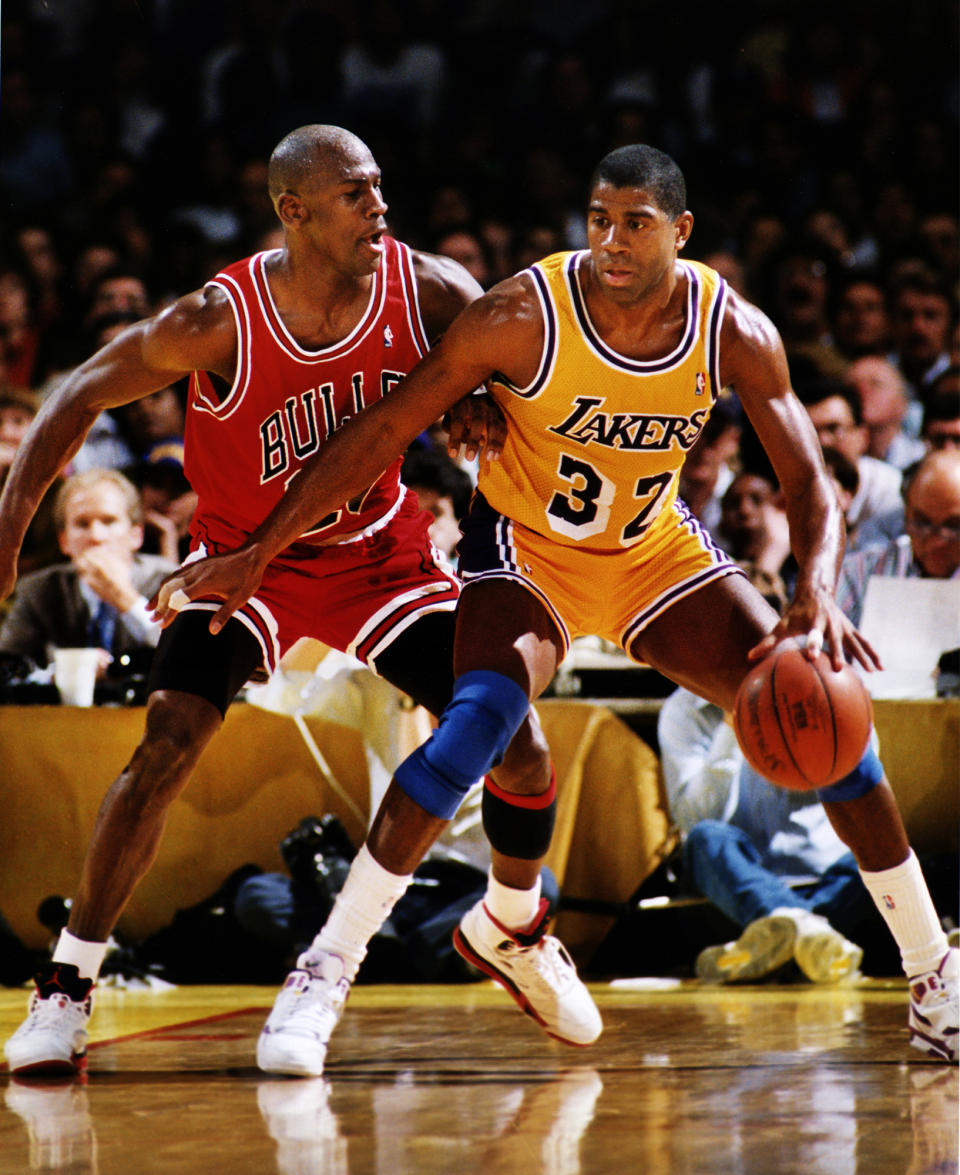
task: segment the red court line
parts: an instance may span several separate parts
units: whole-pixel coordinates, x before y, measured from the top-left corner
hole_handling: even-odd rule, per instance
[[[181,1032],[186,1029],[255,1013],[262,1014],[269,1011],[269,1006],[253,1006],[187,1021],[179,1021],[152,1029],[148,1029],[93,1042],[88,1045],[88,1051],[93,1049],[126,1041],[162,1035],[171,1031]],[[200,1040],[214,1038],[207,1036],[199,1036],[192,1038]]]

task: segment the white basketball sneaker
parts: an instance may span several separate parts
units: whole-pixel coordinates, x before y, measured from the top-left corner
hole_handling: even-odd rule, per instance
[[[910,998],[908,1021],[911,1045],[926,1053],[944,1060],[956,1062],[958,1058],[958,1038],[960,1034],[960,952],[952,947],[943,957],[937,969],[908,979]]]
[[[12,1074],[50,1075],[70,1075],[85,1067],[88,1036],[86,1029],[92,1010],[93,980],[79,977],[77,966],[52,962],[43,965],[35,978],[35,989],[30,998],[27,1018],[5,1044],[4,1051]]]
[[[549,910],[547,901],[542,899],[536,920],[524,931],[510,931],[491,915],[482,900],[465,914],[453,935],[454,947],[463,958],[505,987],[522,1009],[542,1026],[549,1035],[565,1043],[586,1046],[598,1038],[603,1027],[600,1015],[589,992],[579,978],[572,960],[558,939],[545,933]]]
[[[344,962],[337,954],[301,955],[298,967],[289,974],[259,1037],[257,1048],[257,1064],[264,1072],[303,1076],[322,1076],[329,1039],[342,1013],[350,988],[344,974]]]

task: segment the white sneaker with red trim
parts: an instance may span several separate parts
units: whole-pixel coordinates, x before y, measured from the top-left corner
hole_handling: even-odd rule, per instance
[[[928,1054],[941,1059],[954,1062],[958,1062],[958,1039],[960,1035],[960,953],[954,947],[946,952],[936,969],[908,979],[910,994],[908,1021],[911,1045]]]
[[[546,900],[542,900],[535,921],[524,931],[509,931],[490,914],[484,902],[480,901],[465,914],[453,935],[454,946],[462,957],[506,988],[522,1009],[542,1026],[548,1034],[565,1043],[583,1046],[595,1042],[602,1030],[602,1020],[590,993],[579,978],[570,956],[557,938],[545,933],[550,911]]]

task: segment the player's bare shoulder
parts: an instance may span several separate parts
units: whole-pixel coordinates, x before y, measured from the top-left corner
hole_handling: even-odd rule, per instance
[[[414,250],[412,254],[421,315],[429,340],[434,344],[460,311],[483,295],[483,288],[460,263],[449,257]]]
[[[780,334],[771,319],[758,307],[731,288],[726,301],[720,339],[721,378],[723,383],[742,384],[758,374],[776,372],[786,376],[786,360]]]
[[[460,303],[451,318],[458,317],[458,334],[481,334],[489,338],[492,332],[498,337],[514,344],[521,342],[536,343],[542,336],[542,311],[533,281],[527,274],[521,273],[498,283],[486,292],[459,263],[443,256],[415,252],[414,261],[422,312],[426,311],[426,298],[436,298],[441,305],[445,298],[448,306],[458,298]]]
[[[166,362],[174,361],[183,371],[200,370],[212,371],[226,378],[232,378],[237,345],[236,326],[232,308],[226,295],[215,286],[207,286],[181,297],[143,324],[144,334],[143,346],[145,355],[162,354]]]

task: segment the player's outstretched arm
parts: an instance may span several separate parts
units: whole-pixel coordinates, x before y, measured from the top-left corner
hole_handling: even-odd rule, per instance
[[[164,583],[152,603],[156,619],[167,625],[184,600],[210,596],[222,599],[223,605],[211,616],[210,631],[216,634],[234,612],[255,591],[270,560],[312,526],[316,519],[333,510],[375,481],[394,458],[403,453],[415,437],[497,370],[514,375],[526,361],[538,362],[543,338],[538,305],[524,278],[506,281],[467,307],[452,324],[440,344],[386,397],[347,422],[307,460],[267,518],[237,550],[188,564]]]
[[[786,357],[778,332],[764,313],[733,293],[728,304],[721,337],[721,381],[734,387],[775,470],[784,495],[792,551],[799,567],[794,597],[775,629],[749,653],[754,661],[766,655],[786,636],[807,636],[807,653],[812,659],[826,644],[835,668],[841,668],[845,652],[870,670],[880,664],[874,650],[843,614],[835,602],[834,591],[846,541],[840,507],[825,468],[819,443],[809,416],[791,389]]]
[[[457,315],[468,305],[483,295],[483,289],[462,265],[448,257],[415,251],[412,258],[417,279],[419,304],[426,334],[432,346],[436,346]],[[445,421],[449,435],[448,452],[452,458],[465,457],[469,462],[479,456],[481,461],[499,458],[506,435],[506,425],[502,414],[492,398],[482,393],[464,397],[452,406]]]
[[[0,600],[11,593],[15,584],[17,560],[26,530],[47,489],[81,445],[95,419],[102,410],[131,402],[164,387],[198,367],[227,372],[232,379],[234,326],[225,305],[219,306],[201,291],[188,295],[160,314],[134,324],[72,372],[44,404],[18,448],[0,498]]]

